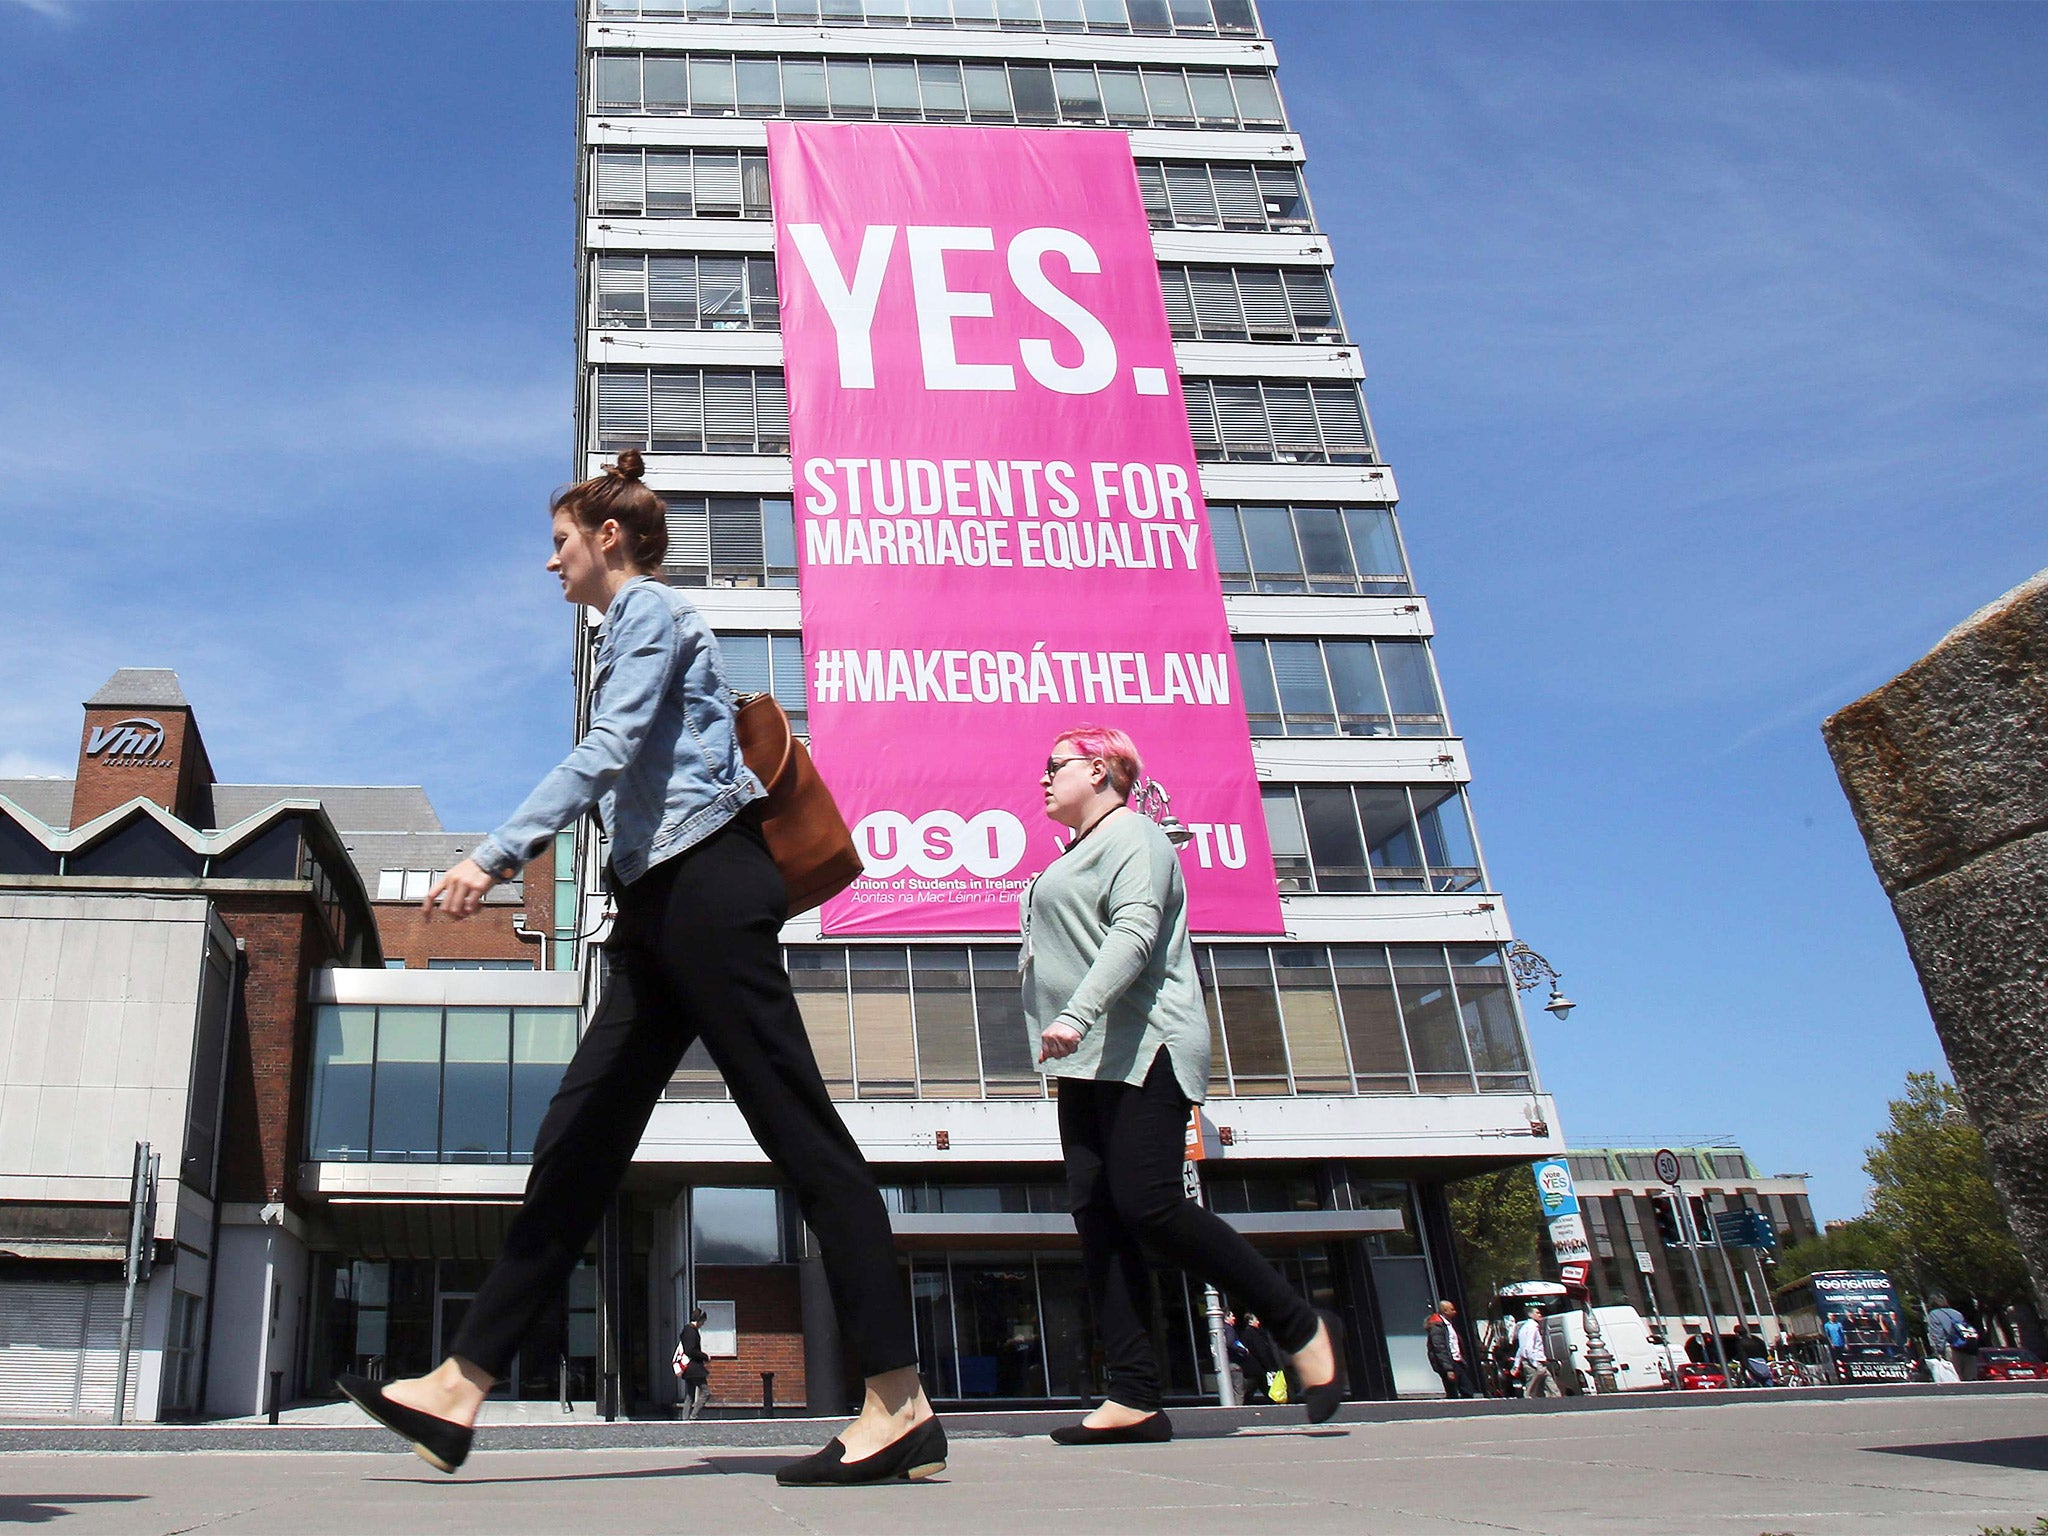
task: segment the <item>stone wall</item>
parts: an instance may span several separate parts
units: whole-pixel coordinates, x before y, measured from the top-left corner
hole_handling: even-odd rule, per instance
[[[1958,1087],[1985,1141],[1991,1168],[2040,1297],[2048,1302],[2048,571],[1973,616],[1900,676],[1826,720],[1822,731],[1879,877],[1893,905]]]

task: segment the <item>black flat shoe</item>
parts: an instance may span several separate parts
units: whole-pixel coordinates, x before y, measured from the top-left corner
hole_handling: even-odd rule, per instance
[[[853,1462],[845,1461],[845,1444],[836,1436],[823,1448],[778,1470],[777,1481],[784,1486],[856,1486],[887,1482],[927,1479],[946,1467],[947,1440],[939,1420],[933,1416],[877,1452]]]
[[[1072,1446],[1092,1446],[1126,1444],[1163,1443],[1172,1440],[1172,1428],[1170,1420],[1164,1411],[1156,1411],[1145,1418],[1129,1425],[1101,1428],[1078,1424],[1056,1428],[1050,1432],[1050,1437],[1056,1444]]]
[[[380,1384],[358,1375],[342,1374],[334,1378],[340,1391],[374,1420],[406,1440],[417,1455],[444,1473],[452,1473],[463,1464],[471,1448],[473,1428],[413,1409],[386,1397]]]
[[[1324,1423],[1333,1416],[1348,1393],[1348,1374],[1345,1360],[1343,1324],[1335,1313],[1318,1308],[1317,1315],[1328,1332],[1332,1351],[1335,1373],[1331,1381],[1315,1386],[1302,1385],[1300,1394],[1308,1422],[1314,1424]]]

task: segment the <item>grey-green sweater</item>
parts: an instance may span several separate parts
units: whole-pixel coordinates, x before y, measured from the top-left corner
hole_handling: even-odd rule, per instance
[[[1057,1019],[1082,1032],[1083,1041],[1074,1054],[1040,1064],[1046,1075],[1140,1084],[1163,1045],[1183,1094],[1196,1103],[1205,1098],[1209,1073],[1210,1037],[1189,941],[1185,884],[1176,851],[1147,816],[1123,808],[1114,812],[1035,880],[1024,895],[1022,921],[1022,992],[1032,1056],[1037,1058],[1040,1033]]]

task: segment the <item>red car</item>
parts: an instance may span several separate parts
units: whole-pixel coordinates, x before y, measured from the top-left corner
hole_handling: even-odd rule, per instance
[[[1703,1390],[1726,1389],[1728,1385],[1727,1377],[1721,1366],[1715,1363],[1702,1364],[1689,1362],[1678,1363],[1678,1389],[1683,1390]]]
[[[2038,1359],[2024,1350],[1993,1348],[1980,1350],[1977,1356],[1977,1380],[2048,1380],[2048,1368]]]

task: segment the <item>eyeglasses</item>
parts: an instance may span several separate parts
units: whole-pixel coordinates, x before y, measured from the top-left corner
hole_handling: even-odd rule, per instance
[[[1049,757],[1046,762],[1043,777],[1049,778],[1055,777],[1060,768],[1070,763],[1087,761],[1092,760],[1085,755],[1062,757]]]

